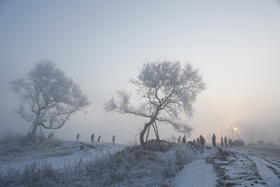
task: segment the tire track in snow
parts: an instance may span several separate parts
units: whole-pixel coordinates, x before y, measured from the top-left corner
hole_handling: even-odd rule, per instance
[[[250,156],[255,157],[261,159],[262,159],[267,162],[267,166],[266,167],[272,170],[273,173],[279,178],[280,178],[280,163],[275,161],[270,160],[268,159],[266,154],[258,154],[254,152],[251,151],[247,154]]]
[[[280,168],[278,164],[273,161],[268,160],[267,158],[263,158],[263,156],[256,153],[252,154],[253,153],[246,153],[248,154],[238,151],[234,151],[247,157],[254,162],[262,179],[267,183],[269,187],[279,187],[280,185],[280,174],[279,170]],[[278,167],[278,170],[274,167]]]
[[[213,164],[219,178],[217,182],[218,182],[218,186],[243,186],[241,187],[250,186],[267,186],[265,182],[263,180],[257,168],[257,166],[255,162],[250,158],[246,155],[241,153],[232,151],[220,149],[218,153],[213,157],[208,159],[209,163]]]
[[[275,166],[277,166],[280,170],[280,163],[266,159],[267,158],[263,158],[264,160],[270,163]]]
[[[274,172],[274,174],[280,178],[280,172],[278,172],[275,168],[271,166],[266,166],[269,168]]]

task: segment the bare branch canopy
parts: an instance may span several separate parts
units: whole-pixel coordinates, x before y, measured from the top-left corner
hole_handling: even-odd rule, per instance
[[[12,90],[18,94],[22,100],[21,104],[17,112],[19,113],[20,117],[33,124],[28,132],[28,136],[34,136],[38,127],[41,127],[47,129],[58,129],[65,125],[66,122],[70,117],[74,113],[89,105],[89,101],[85,95],[83,95],[78,85],[77,85],[60,70],[50,61],[41,61],[35,65],[35,67],[24,77],[12,82]]]
[[[173,126],[177,131],[185,133],[191,133],[192,128],[187,125],[180,122],[179,114],[184,113],[188,116],[192,116],[193,112],[192,105],[196,99],[198,94],[205,89],[205,84],[202,79],[197,70],[193,68],[191,64],[185,64],[183,67],[180,62],[158,61],[154,62],[150,62],[143,65],[139,75],[136,79],[131,80],[131,83],[136,87],[138,95],[137,99],[137,103],[141,103],[139,105],[135,105],[128,93],[124,91],[118,91],[116,99],[115,96],[105,104],[105,111],[113,111],[124,114],[131,114],[148,118],[151,120],[147,123],[146,123],[143,130],[140,134],[140,140],[141,144],[144,144],[143,137],[148,127],[152,125],[156,121],[169,124]]]

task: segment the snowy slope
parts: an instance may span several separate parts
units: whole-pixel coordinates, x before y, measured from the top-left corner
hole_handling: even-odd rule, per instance
[[[25,152],[22,150],[12,154],[2,154],[0,156],[0,171],[3,173],[10,169],[22,170],[26,166],[35,163],[37,167],[41,167],[49,164],[55,169],[61,169],[67,167],[72,167],[80,161],[93,161],[97,159],[102,158],[108,154],[112,154],[121,150],[125,148],[125,145],[99,144],[89,145],[93,147],[86,146],[82,143],[78,142],[62,142],[61,144],[53,146],[44,146],[44,148],[34,146],[33,148],[28,147],[29,150]],[[0,149],[2,153],[4,153],[2,145],[2,150]],[[83,147],[81,150],[81,145]]]

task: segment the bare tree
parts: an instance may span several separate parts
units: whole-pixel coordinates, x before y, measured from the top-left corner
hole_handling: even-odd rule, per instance
[[[118,112],[122,114],[131,114],[147,118],[149,121],[145,124],[143,129],[140,133],[140,141],[141,145],[145,145],[144,137],[146,132],[146,141],[151,125],[154,129],[157,139],[159,139],[159,136],[157,126],[157,122],[166,123],[171,125],[180,132],[187,133],[191,132],[192,128],[187,125],[180,122],[180,114],[184,113],[188,116],[192,116],[193,110],[192,105],[198,95],[205,87],[205,85],[197,70],[193,68],[189,63],[182,67],[180,62],[158,61],[154,62],[145,63],[142,68],[140,73],[136,79],[131,80],[131,82],[137,89],[137,102],[131,103],[131,97],[126,91],[117,91],[117,99],[113,98],[105,104],[105,110]],[[139,103],[138,105],[133,103]]]
[[[34,137],[38,128],[51,129],[58,129],[65,125],[66,122],[70,117],[74,113],[81,110],[84,107],[89,105],[89,101],[85,95],[83,95],[78,85],[77,85],[60,70],[50,61],[41,61],[25,76],[22,78],[12,82],[12,88],[20,97],[22,101],[18,110],[20,117],[33,124],[27,133],[27,137]]]

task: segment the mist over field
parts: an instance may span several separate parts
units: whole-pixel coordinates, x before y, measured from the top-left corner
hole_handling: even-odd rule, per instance
[[[190,168],[206,168],[202,176],[211,177],[210,186],[230,184],[252,185],[247,181],[251,178],[258,185],[278,186],[279,178],[280,112],[280,52],[280,0],[239,0],[226,1],[218,0],[160,1],[130,1],[126,0],[114,1],[40,1],[32,0],[20,1],[0,0],[0,153],[0,180],[8,182],[0,185],[40,185],[66,184],[70,186],[85,185],[113,185],[128,186],[130,184],[183,186],[193,181],[185,181],[185,174],[194,173]],[[52,170],[57,178],[34,183],[33,178],[26,182],[24,176],[15,182],[12,178],[20,173],[25,165],[29,167],[24,172],[33,176],[35,168],[43,169],[37,175],[44,175],[45,171]],[[104,175],[90,169],[85,171],[85,166],[89,161],[91,167],[104,168]],[[68,167],[73,169],[64,175],[57,170]],[[11,168],[15,170],[9,177],[1,175]],[[241,147],[227,147],[224,142],[230,140],[234,141],[232,145]],[[79,180],[74,182],[65,175],[77,176]],[[218,176],[229,176],[234,171],[234,178],[223,179]],[[242,167],[243,160],[247,168],[252,168],[253,174]],[[224,159],[229,161],[225,167],[218,162]],[[162,143],[169,148],[153,148]],[[155,175],[151,178],[147,170],[155,171]],[[143,181],[136,178],[140,173],[144,175]],[[43,162],[52,165],[53,168],[45,168]],[[151,150],[145,152],[144,148],[146,143]],[[116,181],[102,180],[113,177]],[[198,176],[192,176],[198,181],[202,181]],[[150,162],[156,165],[146,167]],[[120,171],[120,178],[114,175]],[[209,175],[214,169],[215,176]],[[212,138],[215,133],[215,144]],[[201,186],[208,184],[195,183]],[[83,173],[80,179],[78,173]]]
[[[93,1],[81,3],[73,1],[69,2],[37,2],[1,1],[0,21],[1,25],[0,35],[1,61],[0,75],[1,87],[1,135],[10,132],[25,134],[29,126],[14,113],[19,101],[10,89],[10,82],[26,74],[36,62],[45,59],[51,60],[70,77],[79,84],[92,103],[90,107],[86,108],[86,115],[76,114],[63,129],[58,130],[56,134],[60,137],[66,139],[73,139],[78,131],[86,141],[92,131],[101,134],[109,141],[112,134],[117,134],[120,142],[134,141],[135,134],[139,133],[144,119],[114,114],[107,115],[103,108],[103,103],[112,97],[117,89],[133,89],[128,81],[137,76],[142,63],[152,60],[160,59],[167,60],[179,60],[183,62],[189,62],[199,69],[207,85],[207,89],[200,95],[194,105],[195,112],[193,118],[187,120],[194,129],[193,136],[215,132],[221,135],[231,128],[237,126],[241,129],[255,128],[251,124],[256,124],[260,130],[264,130],[271,135],[271,141],[278,142],[279,135],[273,133],[279,130],[279,117],[278,113],[280,105],[278,97],[280,89],[277,85],[280,79],[278,71],[279,67],[279,32],[280,28],[279,19],[279,4],[276,0],[266,1],[259,1],[253,2],[249,1],[228,2],[216,1],[212,3],[208,2],[181,1],[175,2],[131,2],[127,1],[106,3]],[[178,136],[177,132],[162,124],[161,131],[163,137]]]

